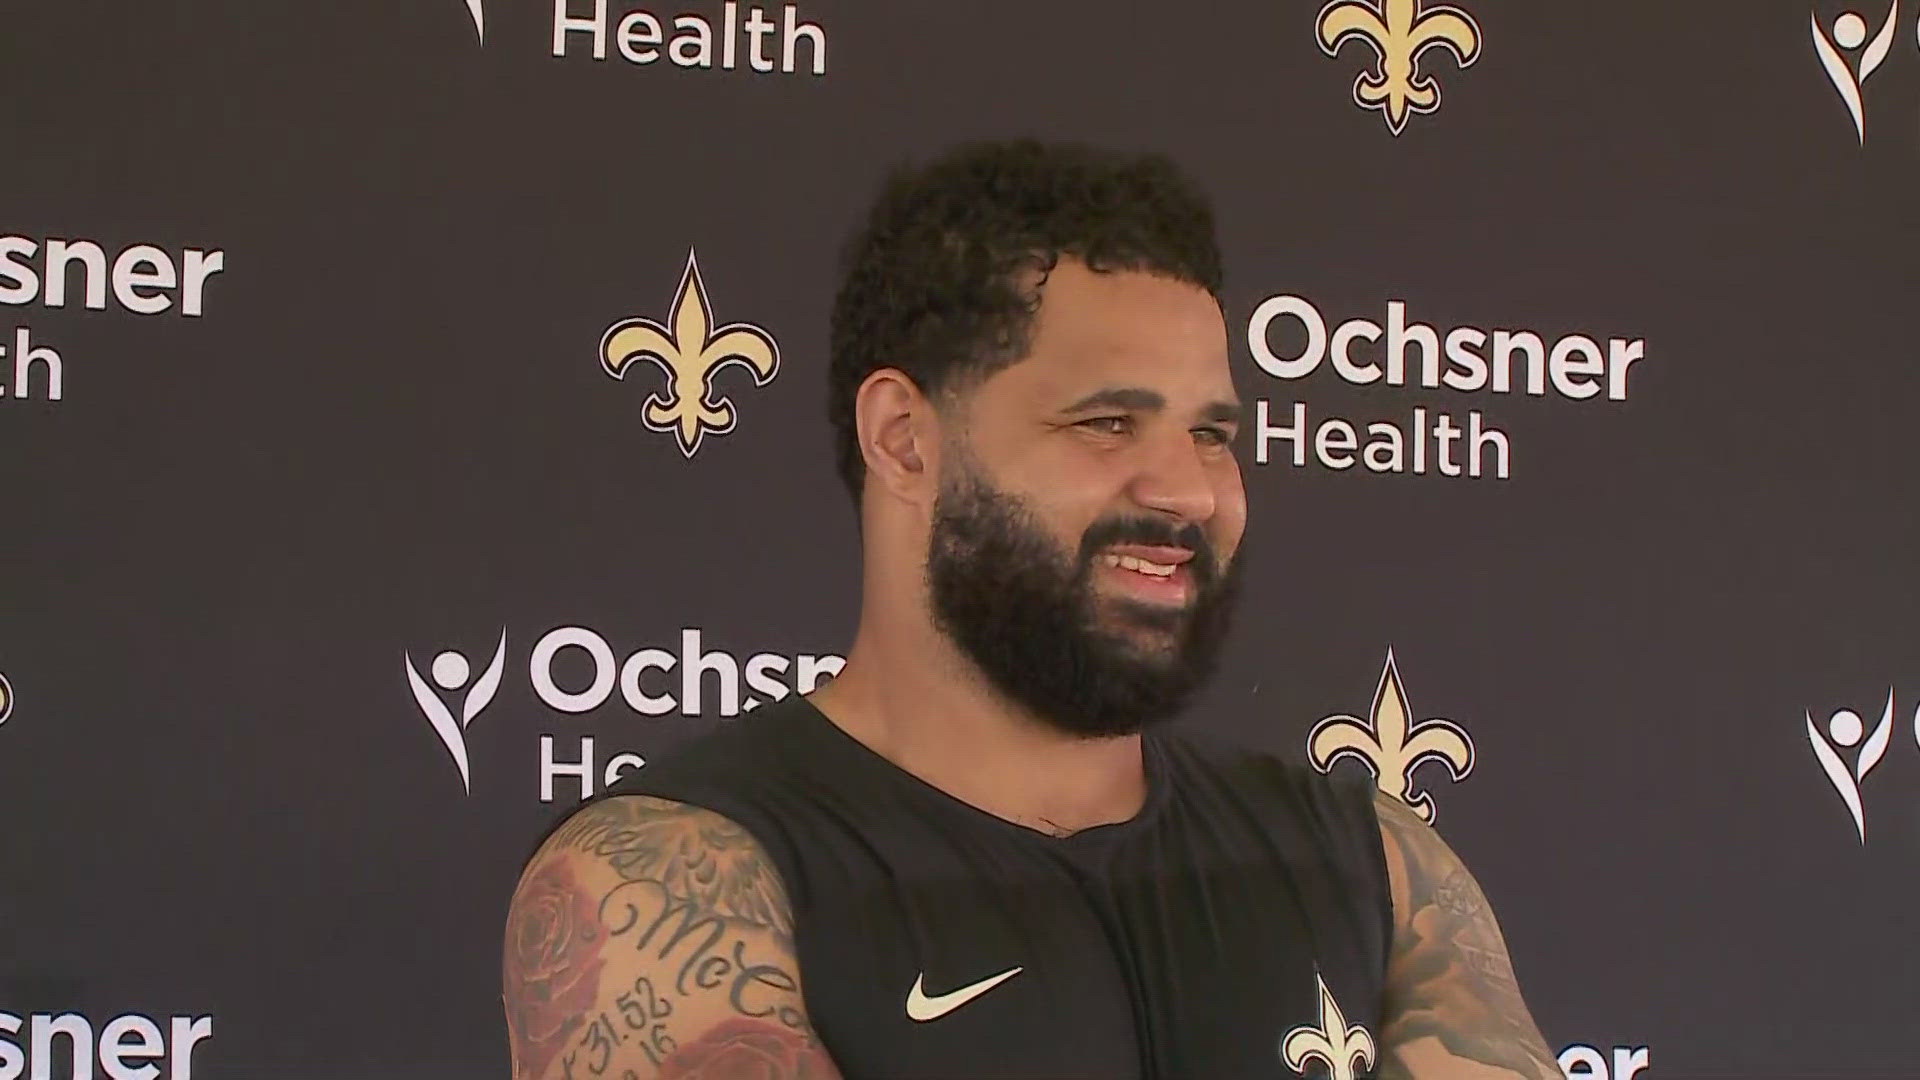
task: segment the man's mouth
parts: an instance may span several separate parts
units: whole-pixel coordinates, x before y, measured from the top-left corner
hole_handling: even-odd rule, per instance
[[[1107,565],[1117,568],[1123,568],[1161,578],[1172,576],[1178,568],[1176,564],[1154,562],[1129,555],[1120,555],[1112,553],[1104,553],[1099,558]]]
[[[1137,545],[1122,545],[1107,549],[1095,555],[1094,562],[1102,571],[1099,576],[1129,598],[1154,604],[1183,606],[1191,600],[1193,593],[1193,572],[1187,564],[1195,555],[1190,549]]]

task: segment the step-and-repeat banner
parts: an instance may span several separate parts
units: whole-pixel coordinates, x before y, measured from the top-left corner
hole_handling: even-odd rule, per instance
[[[1920,966],[1920,489],[1914,403],[1920,400],[1920,5],[1910,1],[1221,0],[1217,3],[649,0],[58,1],[0,10],[0,1078],[458,1080],[507,1072],[498,972],[504,914],[522,856],[555,817],[680,740],[833,677],[854,626],[859,541],[829,460],[824,354],[837,251],[888,167],[972,138],[1027,134],[1172,154],[1217,201],[1252,511],[1246,601],[1224,673],[1189,722],[1327,769],[1363,768],[1434,819],[1496,900],[1530,1001],[1569,1078],[1920,1076],[1912,975]],[[735,329],[771,341],[770,360],[704,368],[705,343]],[[648,364],[608,353],[613,328],[655,324],[674,347]]]

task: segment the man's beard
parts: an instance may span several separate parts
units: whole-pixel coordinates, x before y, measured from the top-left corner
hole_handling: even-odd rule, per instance
[[[971,660],[999,693],[1063,732],[1091,738],[1125,735],[1177,714],[1216,667],[1239,583],[1239,559],[1222,570],[1204,533],[1193,523],[1179,529],[1167,520],[1146,516],[1101,518],[1085,531],[1077,553],[1069,553],[1053,540],[1020,498],[995,489],[969,468],[955,484],[944,485],[936,501],[927,569],[934,623]],[[1119,543],[1189,548],[1192,597],[1185,607],[1151,604],[1096,591],[1093,578],[1099,553]]]

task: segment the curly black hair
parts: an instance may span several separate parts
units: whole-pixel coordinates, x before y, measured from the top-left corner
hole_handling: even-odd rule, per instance
[[[946,401],[1026,354],[1041,283],[1064,254],[1097,271],[1141,270],[1220,292],[1222,271],[1210,204],[1167,157],[1160,154],[1122,154],[1078,144],[1018,140],[966,143],[922,167],[900,166],[890,172],[865,224],[842,251],[843,276],[831,316],[828,410],[839,472],[858,506],[865,472],[853,414],[856,390],[871,371],[891,367],[905,372],[928,397]]]

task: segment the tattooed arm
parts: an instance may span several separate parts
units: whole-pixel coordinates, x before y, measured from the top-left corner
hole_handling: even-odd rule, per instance
[[[1382,796],[1376,800],[1389,870],[1395,927],[1390,959],[1379,1080],[1562,1080],[1563,1075],[1521,997],[1506,946],[1494,916],[1476,882],[1440,836],[1396,799]]]
[[[577,813],[546,842],[525,869],[513,899],[506,930],[503,982],[515,1080],[736,1080],[838,1080],[839,1075],[805,1017],[793,944],[790,906],[776,871],[754,838],[726,818],[703,809],[650,797],[624,796],[600,800]]]

